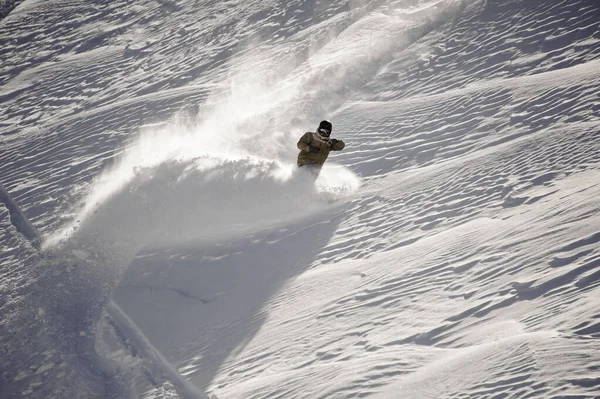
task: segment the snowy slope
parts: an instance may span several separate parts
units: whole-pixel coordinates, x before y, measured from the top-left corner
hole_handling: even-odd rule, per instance
[[[206,397],[205,390],[224,398],[591,398],[600,396],[600,355],[598,311],[600,211],[600,4],[592,0],[562,1],[473,0],[355,1],[120,1],[102,2],[26,0],[0,21],[0,217],[1,229],[0,316],[0,397]],[[303,176],[293,173],[297,139],[325,117],[334,121],[334,136],[346,141],[346,150],[332,155],[315,187]]]

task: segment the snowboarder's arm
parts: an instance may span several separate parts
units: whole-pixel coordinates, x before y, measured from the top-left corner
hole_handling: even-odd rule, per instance
[[[336,151],[340,151],[344,149],[345,145],[345,144],[343,141],[335,139],[332,139],[332,141],[331,150]]]
[[[297,144],[297,146],[299,150],[308,152],[310,148],[310,143],[312,139],[312,133],[308,132],[307,131],[300,139]]]

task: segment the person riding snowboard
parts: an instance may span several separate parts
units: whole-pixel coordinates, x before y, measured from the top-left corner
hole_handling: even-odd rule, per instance
[[[330,139],[332,128],[332,123],[326,120],[320,122],[319,126],[316,132],[308,132],[303,135],[298,142],[297,146],[300,151],[298,155],[297,164],[299,168],[308,170],[317,177],[323,165],[328,157],[330,151],[340,151],[344,149],[345,144],[342,140]]]

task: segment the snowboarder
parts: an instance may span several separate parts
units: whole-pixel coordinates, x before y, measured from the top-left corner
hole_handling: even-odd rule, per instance
[[[345,144],[342,140],[330,139],[332,128],[332,123],[326,120],[320,122],[317,132],[308,132],[303,135],[298,142],[297,146],[300,151],[298,155],[297,164],[299,168],[307,170],[317,178],[323,165],[328,157],[330,151],[340,151],[344,149]]]

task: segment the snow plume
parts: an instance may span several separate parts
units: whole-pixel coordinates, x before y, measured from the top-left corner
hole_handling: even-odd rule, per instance
[[[110,196],[100,190],[92,192],[79,224],[62,233],[67,235],[67,246],[80,248],[91,247],[92,251],[106,252],[119,257],[122,262],[129,261],[140,248],[149,243],[159,241],[164,244],[182,243],[194,239],[209,239],[238,234],[302,216],[320,210],[331,197],[319,195],[310,177],[298,172],[293,175],[291,165],[286,167],[277,162],[248,158],[230,159],[205,155],[189,160],[169,160],[155,166],[135,167],[128,176],[121,167],[112,175],[104,175],[95,186],[114,191]],[[332,179],[331,175],[340,173],[337,167],[333,166],[324,171],[317,188],[337,196],[353,191],[357,185],[357,179],[349,172],[341,171],[342,179]],[[119,179],[127,179],[126,184],[118,187],[124,180]],[[91,198],[99,202],[91,202]]]
[[[291,180],[296,152],[295,142],[303,130],[293,130],[294,137],[287,133],[291,125],[282,123],[290,114],[290,104],[294,104],[301,90],[299,80],[288,81],[275,79],[268,75],[268,66],[256,55],[238,58],[231,64],[228,78],[216,87],[213,93],[201,107],[196,121],[176,115],[160,128],[149,128],[142,132],[138,140],[125,151],[118,161],[95,180],[82,204],[78,205],[76,221],[49,236],[43,245],[46,249],[73,240],[80,244],[82,237],[92,231],[109,236],[114,244],[136,241],[127,251],[131,256],[152,238],[151,231],[171,237],[174,230],[197,231],[200,236],[209,217],[222,212],[227,216],[219,224],[224,228],[236,222],[236,217],[246,215],[246,211],[273,213],[275,209],[287,213],[294,213],[293,203],[303,198],[300,194],[316,191],[305,184],[298,186],[298,176]],[[318,190],[337,194],[353,192],[359,185],[359,178],[343,166],[327,165],[317,183]],[[258,217],[249,215],[243,222],[252,224]],[[181,225],[192,221],[189,226]]]
[[[269,223],[285,215],[297,215],[310,208],[315,201],[322,201],[309,178],[297,173],[293,176],[294,164],[251,155],[249,151],[234,140],[242,134],[228,121],[214,114],[197,128],[191,129],[175,124],[161,131],[142,134],[138,143],[130,148],[117,163],[98,177],[77,213],[76,221],[46,239],[43,247],[48,248],[73,240],[78,244],[91,238],[98,245],[98,236],[110,237],[111,244],[106,250],[115,252],[115,246],[128,253],[122,260],[126,262],[141,247],[160,235],[163,242],[184,236],[213,236],[218,229],[222,233],[244,226],[261,226],[261,219]],[[327,165],[318,181],[318,190],[333,193],[352,192],[359,186],[359,180],[353,173],[341,166]]]
[[[301,50],[290,50],[289,44],[265,45],[249,43],[246,49],[231,59],[221,83],[215,84],[212,95],[202,104],[196,120],[189,124],[177,122],[177,116],[161,129],[142,132],[138,142],[130,147],[120,160],[97,179],[78,213],[78,222],[51,236],[44,243],[48,248],[69,237],[106,202],[135,186],[143,174],[153,174],[159,166],[163,168],[175,161],[194,166],[196,173],[207,173],[227,166],[230,173],[233,165],[242,168],[251,165],[275,165],[261,171],[265,180],[279,181],[290,175],[296,152],[295,142],[303,132],[314,129],[320,119],[329,118],[334,121],[334,136],[343,139],[344,133],[336,130],[335,111],[378,72],[393,52],[404,48],[435,25],[442,23],[460,11],[465,6],[463,1],[431,2],[418,8],[382,6],[374,10],[361,10],[368,14],[349,26],[339,21],[325,21],[341,27],[329,42],[306,53]],[[319,186],[326,191],[339,191],[340,183],[345,190],[353,191],[358,185],[358,178],[345,168],[338,167],[324,170]],[[229,177],[257,173],[255,167],[245,170],[238,170]],[[211,188],[195,187],[202,193]],[[177,182],[182,176],[172,176]],[[355,9],[360,8],[361,2],[355,4]]]
[[[183,182],[186,176],[175,174],[193,168],[199,182],[220,170],[222,184],[236,186],[238,176],[254,176],[243,181],[253,181],[260,176],[263,183],[285,185],[285,178],[290,176],[295,155],[295,140],[305,131],[314,129],[320,119],[329,118],[336,122],[333,113],[378,71],[392,52],[406,47],[434,23],[441,23],[459,10],[463,3],[458,1],[445,1],[417,9],[384,7],[373,11],[345,29],[328,43],[310,52],[307,59],[293,51],[291,55],[282,45],[250,48],[231,59],[225,77],[220,84],[216,84],[212,95],[201,105],[197,120],[190,124],[177,122],[177,116],[162,128],[143,132],[138,141],[128,149],[117,163],[96,179],[77,214],[76,222],[46,239],[43,247],[52,247],[69,238],[110,201],[113,209],[142,182],[162,171],[172,173],[169,181]],[[326,191],[353,191],[358,185],[358,178],[343,167],[325,168],[319,187]],[[215,187],[192,185],[196,190],[185,194],[192,197],[203,195]],[[249,191],[236,194],[252,197],[266,188],[259,185]],[[171,197],[163,200],[175,203],[183,200],[174,191]],[[132,207],[130,217],[139,217],[140,207]],[[146,218],[155,218],[156,211],[147,208]],[[235,214],[235,206],[246,207],[242,202],[233,205],[228,214]],[[217,207],[222,205],[225,198],[215,197]],[[114,231],[133,232],[115,225]],[[273,198],[278,198],[277,189],[268,193]],[[334,126],[334,135],[343,139],[343,132],[337,132]],[[157,230],[168,229],[155,224]],[[166,182],[157,179],[157,185]],[[173,213],[163,209],[166,215]]]
[[[137,241],[126,251],[131,255],[161,232],[173,239],[186,222],[191,224],[183,228],[187,236],[195,230],[201,235],[207,218],[222,211],[226,217],[220,226],[224,227],[236,222],[234,215],[241,216],[248,207],[259,213],[273,209],[285,209],[285,213],[294,213],[293,208],[286,208],[281,204],[292,203],[281,192],[295,193],[296,182],[290,180],[296,153],[295,142],[303,132],[314,129],[320,119],[328,118],[334,121],[334,137],[344,139],[344,132],[336,130],[335,111],[384,66],[390,54],[407,46],[435,24],[441,23],[464,8],[463,1],[434,2],[419,8],[394,8],[386,5],[370,11],[356,22],[337,31],[330,41],[306,53],[299,47],[292,51],[288,45],[248,45],[246,50],[231,58],[221,83],[215,84],[212,94],[200,107],[195,121],[182,120],[176,115],[161,128],[145,129],[137,142],[129,147],[117,163],[100,175],[91,186],[83,203],[78,205],[76,221],[46,238],[44,248],[54,247],[72,239],[79,243],[85,231],[102,230],[115,241]],[[322,192],[352,192],[359,186],[359,179],[347,168],[327,164],[317,186]],[[187,216],[180,220],[180,213]]]

